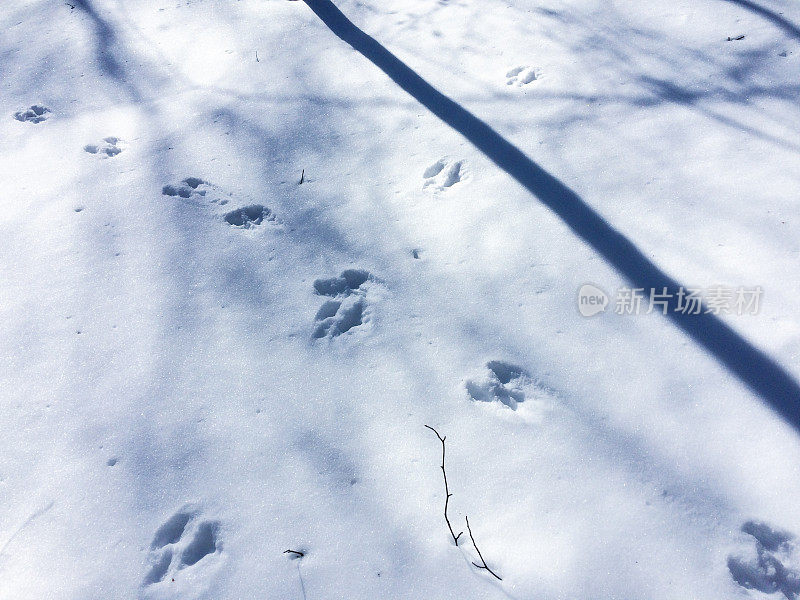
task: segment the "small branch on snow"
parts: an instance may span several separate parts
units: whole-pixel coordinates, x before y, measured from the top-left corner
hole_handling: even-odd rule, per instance
[[[303,184],[304,182],[304,168],[301,173],[301,177],[299,183],[299,184]]]
[[[478,548],[473,536],[469,523],[468,516],[465,516],[466,523],[470,538],[477,553],[482,563],[481,565],[474,562],[471,563],[478,568],[487,570],[489,573],[502,582],[502,578],[489,568],[479,549]]]
[[[282,552],[285,554],[290,554],[295,555],[291,558],[301,558],[305,556],[304,552],[289,549]]]
[[[458,546],[458,539],[463,533],[463,531],[456,535],[449,520],[448,513],[449,500],[452,495],[449,490],[445,467],[445,441],[446,437],[441,436],[436,429],[428,425],[424,426],[434,432],[441,443],[442,447],[442,461],[441,468],[444,481],[446,498],[444,508],[444,516],[450,532],[456,546]]]
[[[741,40],[745,38],[745,35],[738,35],[740,36],[732,37],[728,36],[726,41],[730,42],[731,41],[737,41]]]

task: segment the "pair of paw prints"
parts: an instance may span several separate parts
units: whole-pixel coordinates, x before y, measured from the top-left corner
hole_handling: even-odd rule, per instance
[[[88,144],[84,147],[84,151],[90,154],[96,155],[102,158],[111,158],[116,156],[122,152],[125,146],[124,142],[119,138],[112,136],[104,138],[101,142],[94,144]]]
[[[176,184],[169,184],[162,187],[162,195],[187,199],[205,200],[223,207],[229,203],[230,194],[225,197],[216,186],[198,177],[188,177]],[[259,204],[251,204],[228,212],[223,215],[223,220],[230,226],[241,229],[249,229],[263,224],[263,223],[276,221],[275,216],[269,208]]]
[[[211,186],[208,182],[196,177],[187,177],[177,184],[168,184],[163,186],[162,191],[163,195],[188,199],[194,197],[205,197]],[[228,203],[227,199],[220,201],[212,200],[223,205]]]
[[[450,188],[456,184],[465,180],[468,176],[464,161],[443,158],[428,166],[423,174],[424,183],[422,188],[429,188],[442,191]]]
[[[317,295],[329,297],[318,310],[315,317],[312,337],[316,339],[325,338],[333,338],[370,322],[370,305],[368,301],[368,295],[371,285],[376,281],[367,271],[356,269],[347,269],[338,277],[319,279],[314,282],[314,290]]]
[[[741,531],[747,535],[751,544],[747,550],[728,557],[727,566],[734,581],[743,588],[756,590],[765,594],[781,593],[789,600],[794,600],[800,596],[800,555],[797,551],[795,537],[792,533],[776,529],[764,522],[748,521],[741,527]]]
[[[150,547],[150,568],[143,582],[143,587],[152,586],[167,582],[174,582],[177,576],[185,569],[211,565],[219,556],[222,550],[219,521],[203,518],[201,511],[197,507],[185,506],[161,525],[155,534]]]
[[[51,112],[47,107],[40,105],[32,105],[31,107],[14,113],[14,117],[17,121],[37,124],[46,120]]]
[[[482,377],[465,381],[465,386],[467,393],[471,400],[478,402],[498,402],[513,410],[517,410],[520,404],[526,401],[543,409],[551,405],[553,397],[552,391],[544,387],[522,368],[506,362],[494,360],[486,363],[486,370]]]
[[[541,72],[539,68],[524,66],[519,66],[511,69],[506,72],[506,85],[511,86],[522,87],[532,83],[541,77]]]

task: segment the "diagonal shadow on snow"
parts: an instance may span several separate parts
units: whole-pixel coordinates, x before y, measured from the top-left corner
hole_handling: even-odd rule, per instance
[[[785,369],[714,315],[707,313],[692,315],[677,312],[676,291],[682,286],[653,263],[628,239],[614,228],[561,181],[543,169],[484,122],[435,88],[378,42],[355,25],[329,0],[303,0],[333,33],[374,64],[399,86],[444,122],[462,135],[491,160],[528,190],[561,219],[577,236],[588,244],[635,287],[660,291],[665,287],[673,296],[669,303],[667,317],[754,392],[760,396],[795,429],[800,430],[800,386]],[[751,4],[745,0],[731,0],[743,4]]]
[[[784,17],[780,14],[766,8],[750,0],[723,0],[744,8],[758,15],[771,22],[777,27],[781,29],[790,36],[800,40],[800,28]]]
[[[113,47],[117,44],[117,37],[112,27],[99,14],[90,0],[75,0],[75,6],[89,17],[95,29],[98,61],[104,73],[116,80],[124,80],[127,75],[123,66],[117,59],[113,51]]]

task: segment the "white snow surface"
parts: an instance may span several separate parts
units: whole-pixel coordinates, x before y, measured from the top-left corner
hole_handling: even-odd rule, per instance
[[[609,291],[631,284],[630,278],[447,119],[439,117],[313,12],[331,10],[327,0],[3,0],[0,29],[0,600],[494,598],[666,600],[797,597],[800,592],[800,425],[702,343],[659,314],[580,316],[575,294],[587,282]],[[800,380],[800,220],[800,3],[789,0],[334,0],[352,24],[560,182],[663,271],[683,285],[763,286],[760,314],[720,316],[749,345]],[[457,534],[468,516],[477,545],[498,580],[485,570],[466,532],[455,547],[445,524],[440,442],[425,424],[446,435],[450,519]]]

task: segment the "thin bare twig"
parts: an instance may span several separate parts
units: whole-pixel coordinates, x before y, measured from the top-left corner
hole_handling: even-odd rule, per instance
[[[456,535],[449,520],[448,513],[449,500],[452,495],[449,490],[445,467],[445,441],[446,437],[441,436],[436,429],[428,425],[424,426],[434,432],[442,445],[442,461],[441,468],[443,475],[446,496],[444,510],[444,516],[450,532],[456,546],[458,546],[458,539],[463,533],[463,531]]]
[[[468,516],[465,516],[466,523],[470,538],[476,551],[482,562],[482,565],[472,562],[474,566],[480,569],[485,569],[496,578],[501,581],[503,579],[490,569],[487,564],[476,544],[469,523]]]
[[[290,550],[286,550],[282,553],[287,554],[292,554],[299,558],[301,558],[305,556],[304,552],[292,550],[288,549]]]

